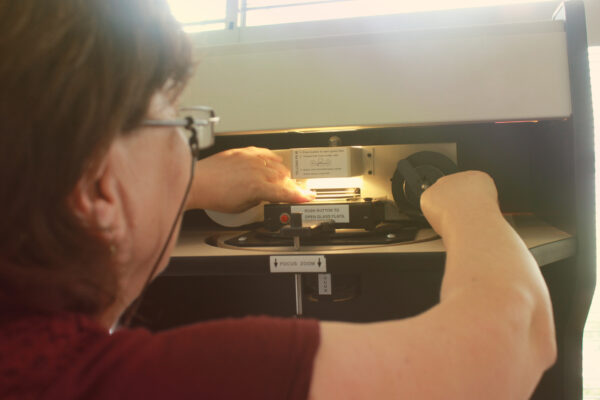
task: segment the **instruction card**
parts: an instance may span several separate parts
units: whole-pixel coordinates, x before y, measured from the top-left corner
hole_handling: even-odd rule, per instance
[[[292,151],[292,178],[297,179],[350,176],[350,148],[346,147],[342,148],[336,148],[331,148],[297,149]]]
[[[332,293],[331,280],[331,274],[318,274],[318,291],[319,295],[331,295]]]
[[[350,215],[349,205],[339,204],[341,205],[320,205],[294,205],[290,207],[291,213],[302,213],[302,222],[312,222],[333,221],[337,223],[350,223]]]

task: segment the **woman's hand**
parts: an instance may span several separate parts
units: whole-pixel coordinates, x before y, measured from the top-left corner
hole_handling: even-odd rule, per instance
[[[258,204],[262,201],[299,203],[312,200],[314,196],[311,192],[297,186],[294,181],[290,179],[290,172],[283,163],[280,157],[268,149],[252,147],[238,149],[231,149],[206,158],[196,164],[195,176],[187,203],[187,209],[204,209],[222,212],[235,213],[244,211]]]

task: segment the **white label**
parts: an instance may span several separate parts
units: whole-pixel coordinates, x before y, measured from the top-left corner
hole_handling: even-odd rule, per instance
[[[291,206],[291,213],[302,213],[302,221],[306,222],[333,221],[339,223],[350,223],[349,210],[349,205],[320,205],[295,205]]]
[[[275,273],[293,273],[314,272],[318,272],[322,273],[326,272],[326,263],[325,256],[321,255],[285,255],[281,256],[270,256],[270,272]]]
[[[292,150],[292,178],[297,179],[331,177],[344,177],[350,175],[349,164],[350,148],[317,148],[315,149],[302,149]]]
[[[318,291],[319,295],[331,295],[332,293],[331,282],[331,274],[318,274]]]

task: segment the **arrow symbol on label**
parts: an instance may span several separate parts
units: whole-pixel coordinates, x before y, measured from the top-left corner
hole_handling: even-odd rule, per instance
[[[278,265],[277,259],[274,259],[274,266],[277,267]]]
[[[322,265],[321,260],[321,258],[319,258],[318,261],[318,263],[317,263],[319,267]]]

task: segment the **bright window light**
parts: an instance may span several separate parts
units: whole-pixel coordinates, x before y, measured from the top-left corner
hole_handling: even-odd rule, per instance
[[[228,21],[240,26],[254,26],[337,19],[406,13],[450,9],[470,8],[523,3],[541,2],[546,0],[432,0],[406,1],[376,0],[242,0],[236,1],[218,0],[205,1],[195,0],[167,0],[176,19],[184,25],[185,30],[191,32],[220,29],[226,29],[226,15],[237,16],[236,21]]]
[[[187,31],[212,30],[225,28],[225,24],[227,0],[196,1],[190,0],[167,0],[173,15],[181,24],[183,24]]]
[[[247,0],[242,2],[242,12],[244,12],[244,3],[246,8],[245,22],[246,26],[252,26],[321,20],[337,19],[403,13],[419,12],[448,9],[470,8],[546,1],[545,0],[457,0],[453,1],[441,0],[397,1],[383,0],[323,0],[319,1],[295,0],[284,1],[280,0]]]
[[[583,372],[584,400],[596,400],[600,399],[600,294],[600,282],[599,275],[600,271],[596,265],[597,270],[595,295],[588,316],[584,332],[583,343]],[[596,162],[596,238],[597,260],[600,260],[600,244],[597,239],[600,238],[600,183],[599,179],[600,175],[600,113],[600,46],[589,48],[590,69],[594,120],[594,127]]]

